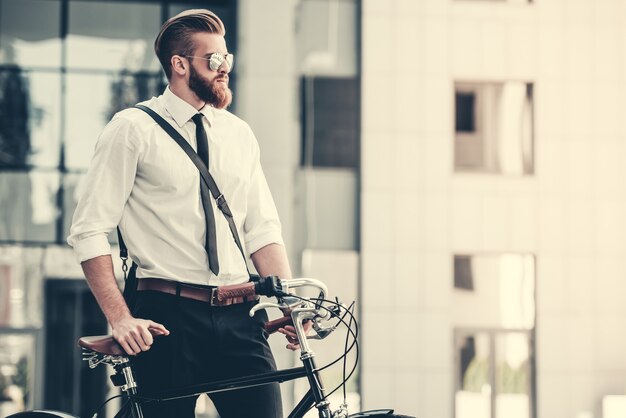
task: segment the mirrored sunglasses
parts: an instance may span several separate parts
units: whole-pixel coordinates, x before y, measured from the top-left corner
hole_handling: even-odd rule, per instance
[[[209,68],[216,72],[225,61],[229,68],[228,72],[232,70],[234,61],[234,55],[229,53],[224,54],[216,52],[215,53],[211,53],[208,57],[186,56],[188,58],[196,58],[208,61]]]

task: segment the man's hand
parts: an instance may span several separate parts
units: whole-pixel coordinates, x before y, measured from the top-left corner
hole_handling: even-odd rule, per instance
[[[286,326],[278,329],[277,331],[284,335],[288,342],[286,348],[294,351],[300,348],[300,344],[298,343],[297,334],[294,326],[290,325]],[[307,335],[312,326],[312,322],[308,320],[303,323],[303,327],[306,335]]]
[[[127,316],[112,325],[114,339],[120,344],[127,354],[131,355],[135,355],[145,351],[149,350],[153,342],[153,336],[164,335],[169,335],[169,331],[163,325],[150,320],[141,319]]]

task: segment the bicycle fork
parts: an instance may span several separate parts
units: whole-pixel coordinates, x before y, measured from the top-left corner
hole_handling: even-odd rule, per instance
[[[329,402],[325,398],[325,392],[316,367],[314,359],[314,354],[309,351],[307,352],[303,352],[300,358],[304,365],[309,383],[311,389],[309,391],[301,403],[307,403],[306,407],[310,406],[312,402],[318,410],[320,418],[332,418],[332,413],[329,407]]]

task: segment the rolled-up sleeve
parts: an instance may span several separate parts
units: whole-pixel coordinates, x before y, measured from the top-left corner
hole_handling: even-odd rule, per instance
[[[252,165],[248,195],[247,210],[244,226],[246,248],[251,255],[265,246],[273,243],[284,245],[282,234],[281,225],[275,204],[260,163],[260,154],[258,144],[250,130],[253,145],[252,156]]]
[[[97,142],[92,160],[82,186],[82,193],[79,198],[67,241],[69,245],[73,247],[76,257],[79,263],[98,256],[110,254],[111,249],[107,236],[119,224],[126,202],[131,192],[134,183],[140,151],[132,123],[123,117],[116,116],[104,129]]]

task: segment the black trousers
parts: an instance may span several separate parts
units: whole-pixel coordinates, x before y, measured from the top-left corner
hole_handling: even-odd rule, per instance
[[[208,303],[155,291],[139,291],[133,312],[136,317],[152,320],[163,324],[170,332],[169,336],[157,337],[151,349],[133,358],[133,368],[137,375],[140,393],[146,396],[167,389],[276,370],[275,362],[267,341],[267,336],[262,325],[268,320],[265,310],[257,312],[253,318],[248,316],[249,309],[257,302],[251,302],[221,307],[211,307]],[[282,418],[282,405],[279,385],[275,383],[249,388],[215,393],[209,395],[222,418]],[[197,396],[162,402],[147,402],[143,407],[145,418],[193,418]]]

